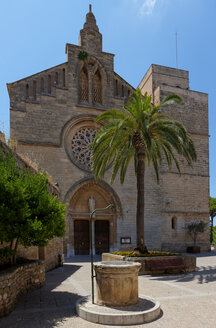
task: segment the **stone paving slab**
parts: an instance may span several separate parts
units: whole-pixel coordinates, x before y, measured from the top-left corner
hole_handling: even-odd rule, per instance
[[[129,326],[131,327],[162,328],[216,328],[216,253],[205,253],[197,256],[197,267],[198,271],[190,274],[155,276],[139,276],[139,292],[160,301],[163,314],[161,318],[153,322],[142,325]],[[91,289],[90,280],[90,266],[89,257],[85,256],[79,256],[68,259],[63,268],[59,268],[47,273],[45,285],[39,290],[34,291],[21,297],[18,302],[13,313],[6,317],[0,319],[0,328],[49,328],[53,327],[74,328],[113,327],[88,322],[78,317],[75,312],[75,303],[81,297],[90,294]],[[101,261],[98,257],[94,260]]]

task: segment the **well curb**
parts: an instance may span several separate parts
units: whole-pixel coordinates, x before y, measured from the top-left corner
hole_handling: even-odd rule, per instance
[[[107,306],[105,307],[107,312],[105,313],[103,312],[104,306],[99,307],[96,303],[95,305],[91,303],[91,296],[86,296],[88,297],[83,297],[76,302],[76,311],[79,316],[83,319],[92,322],[107,325],[131,325],[147,323],[153,321],[157,319],[161,316],[161,312],[160,305],[159,301],[155,301],[155,300],[146,296],[140,296],[140,299],[148,301],[154,304],[150,309],[146,310],[136,310],[126,311],[122,310],[117,314],[112,312],[112,308]]]

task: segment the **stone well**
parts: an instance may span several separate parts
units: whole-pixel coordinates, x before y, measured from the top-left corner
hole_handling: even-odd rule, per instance
[[[138,303],[138,272],[141,267],[140,263],[129,262],[125,261],[112,261],[110,262],[101,262],[94,264],[94,267],[96,275],[96,304],[112,306],[124,306],[133,305]]]

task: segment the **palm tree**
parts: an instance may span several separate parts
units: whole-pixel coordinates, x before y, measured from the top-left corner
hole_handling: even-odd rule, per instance
[[[92,167],[96,179],[103,177],[108,167],[112,161],[112,169],[111,184],[119,171],[120,175],[120,182],[123,183],[130,160],[134,157],[137,182],[137,202],[136,225],[136,236],[137,250],[143,253],[147,251],[144,240],[144,177],[146,164],[152,163],[156,174],[157,182],[159,181],[159,166],[165,158],[170,169],[173,160],[180,174],[180,170],[176,154],[183,155],[189,165],[192,165],[192,161],[196,159],[196,152],[192,141],[182,124],[174,120],[169,116],[161,113],[160,109],[164,104],[181,103],[181,98],[176,95],[170,95],[158,106],[153,106],[151,97],[146,94],[143,98],[139,89],[133,93],[123,111],[113,109],[105,112],[96,119],[96,122],[107,122],[98,132],[92,145],[93,162]]]

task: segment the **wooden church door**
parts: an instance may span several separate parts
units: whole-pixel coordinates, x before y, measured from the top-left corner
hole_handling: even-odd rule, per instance
[[[95,253],[97,254],[101,254],[104,252],[109,252],[109,221],[107,220],[96,220],[95,223]]]
[[[87,220],[75,220],[74,223],[74,239],[75,255],[88,255],[89,253],[89,247],[90,243],[89,238],[89,221]]]

